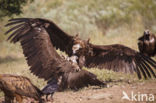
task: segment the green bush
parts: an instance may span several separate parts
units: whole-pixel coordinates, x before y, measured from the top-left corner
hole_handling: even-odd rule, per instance
[[[29,1],[34,1],[32,0],[0,0],[0,6],[1,4],[0,9],[0,18],[8,16],[11,16],[15,14],[18,15],[21,13],[22,13],[22,7]]]

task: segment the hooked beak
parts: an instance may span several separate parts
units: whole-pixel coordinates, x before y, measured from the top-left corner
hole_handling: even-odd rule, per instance
[[[73,54],[76,54],[79,49],[81,48],[80,44],[77,44],[72,47]]]

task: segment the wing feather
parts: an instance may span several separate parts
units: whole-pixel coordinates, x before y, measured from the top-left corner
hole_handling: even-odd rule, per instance
[[[23,32],[21,33],[21,30],[20,28],[15,28],[18,29],[15,31],[18,31],[19,29],[20,32],[12,34],[15,37],[10,40],[14,42],[20,41],[23,49],[23,52],[26,57],[28,64],[30,67],[31,72],[32,72],[36,75],[40,77],[40,78],[49,79],[50,77],[54,72],[55,75],[55,71],[53,71],[53,65],[51,65],[51,62],[54,58],[55,60],[56,55],[59,55],[52,49],[54,49],[51,43],[49,36],[45,30],[44,28],[40,27],[35,27],[30,29],[25,28]],[[48,72],[45,72],[46,69],[49,69],[48,70]],[[40,74],[44,73],[43,74],[45,75],[38,75]],[[23,24],[26,25],[27,25],[28,24]],[[11,30],[13,30],[12,27]],[[52,68],[50,69],[47,68]],[[15,27],[17,27],[16,25]],[[24,26],[26,27],[28,26]]]
[[[19,24],[15,26],[8,30],[5,34],[6,34],[18,28],[23,26],[25,24]]]
[[[10,22],[4,26],[7,26],[5,27],[12,25],[19,23],[21,23],[21,21],[12,21],[14,22]]]
[[[147,79],[147,78],[146,74],[144,70],[145,68],[144,69],[140,63],[138,63],[137,63],[139,67],[139,68],[141,71],[145,79]],[[138,62],[138,60],[136,61]]]
[[[154,78],[155,77],[156,79],[156,76],[151,67],[143,60],[143,62],[152,74]]]
[[[132,73],[137,72],[138,77],[141,78],[141,72],[143,76],[145,78],[149,77],[150,79],[151,77],[150,72],[155,78],[155,74],[153,70],[152,71],[152,67],[156,68],[156,62],[149,57],[146,56],[132,49],[119,44],[109,45],[102,45],[102,46],[90,44],[93,49],[93,55],[85,58],[86,59],[85,64],[85,66],[90,67],[88,68],[95,67],[102,69],[104,68],[107,69],[112,70],[117,72]]]
[[[145,64],[143,62],[145,61],[141,62],[140,63],[140,64],[145,72],[148,76],[150,79],[151,77],[150,72],[149,71]]]
[[[37,27],[38,25],[38,27],[41,26],[47,31],[50,37],[52,43],[55,48],[56,46],[56,49],[60,49],[60,50],[65,52],[69,55],[72,55],[73,38],[73,36],[71,36],[62,30],[53,22],[49,20],[40,18],[17,18],[9,20],[11,22],[5,25],[8,26],[12,26],[10,25],[20,24],[18,25],[15,27],[14,27],[8,31],[7,30],[6,34],[19,27],[21,27],[22,24],[23,26],[23,24],[28,27],[35,26]]]
[[[156,65],[155,61],[148,57],[143,55],[142,57],[143,57],[145,61],[146,61],[155,68],[156,68]]]
[[[136,60],[134,60],[135,64],[136,64],[135,71],[136,72],[139,79],[141,79],[142,78],[139,68],[138,64]]]

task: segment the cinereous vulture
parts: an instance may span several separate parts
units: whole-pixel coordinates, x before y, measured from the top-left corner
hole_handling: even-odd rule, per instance
[[[150,56],[155,56],[156,52],[156,39],[155,35],[148,30],[145,30],[142,36],[137,39],[139,40],[138,45],[139,51],[145,55],[149,56],[152,57]]]
[[[85,66],[89,68],[96,67],[100,69],[105,69],[112,70],[117,72],[132,73],[136,72],[138,76],[139,79],[142,78],[142,74],[146,79],[147,77],[152,78],[151,73],[155,78],[156,76],[153,70],[153,67],[156,68],[156,62],[149,57],[142,54],[130,48],[120,44],[106,45],[95,45],[88,42],[90,41],[83,40],[76,36],[72,36],[66,33],[62,30],[53,22],[49,20],[40,18],[15,18],[17,19],[13,19],[9,20],[9,22],[6,26],[14,25],[17,24],[17,25],[13,27],[9,30],[6,33],[6,34],[12,31],[12,30],[16,30],[7,38],[12,40],[10,41],[16,43],[14,42],[20,41],[22,45],[24,52],[25,56],[27,57],[28,63],[31,67],[30,69],[40,77],[48,78],[52,75],[45,75],[52,73],[56,74],[56,70],[54,69],[42,69],[45,68],[57,68],[50,65],[49,62],[51,58],[50,55],[54,58],[60,58],[59,56],[54,50],[52,46],[52,44],[55,48],[65,52],[70,56],[74,55],[78,56],[78,60],[77,60],[80,67],[80,68],[84,66]],[[64,63],[63,62],[59,63],[60,59],[59,59],[57,63],[58,63],[57,65]],[[70,66],[69,71],[73,70]],[[39,38],[44,37],[44,40]],[[45,48],[43,49],[42,45],[43,46],[44,44]],[[84,72],[82,71],[78,72],[75,73],[77,73]],[[89,73],[85,71],[83,71],[87,73],[85,75]],[[45,36],[46,33],[46,38]],[[67,73],[67,68],[66,71]]]
[[[49,27],[49,21],[45,22],[47,20],[41,19],[35,19],[20,18],[16,19],[12,19],[8,21],[10,22],[5,26],[10,26],[16,24],[18,24],[7,31],[6,34],[10,32],[12,34],[8,37],[13,43],[20,42],[21,45],[28,64],[30,67],[30,71],[34,74],[40,78],[43,78],[50,81],[47,83],[50,83],[51,79],[55,78],[57,81],[61,81],[59,84],[58,88],[59,90],[63,90],[69,88],[73,89],[77,89],[81,88],[85,86],[92,85],[105,86],[104,82],[99,80],[93,73],[81,69],[77,70],[77,68],[68,61],[61,57],[57,52],[53,46],[53,43],[51,42],[51,38],[47,30],[47,27]],[[55,43],[57,41],[64,41],[59,39],[57,39],[57,35],[54,39]],[[43,21],[43,25],[38,22],[39,20]],[[52,31],[53,29],[55,30],[57,26],[54,26],[54,29],[52,26]],[[46,89],[42,91],[46,92]],[[47,90],[49,88],[49,84],[48,86]]]

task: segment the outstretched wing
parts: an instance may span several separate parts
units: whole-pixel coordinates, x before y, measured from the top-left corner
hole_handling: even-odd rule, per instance
[[[33,27],[26,23],[23,23],[22,26],[15,26],[6,32],[7,33],[13,31],[9,38],[7,38],[12,40],[10,41],[15,43],[19,41],[20,42],[23,49],[23,52],[26,58],[27,62],[30,67],[31,72],[38,76],[38,77],[43,78],[47,80],[48,79],[59,70],[59,59],[57,63],[56,60],[57,59],[61,58],[60,57],[56,52],[54,49],[49,36],[44,27],[40,26],[33,26]]]
[[[59,50],[66,52],[68,55],[72,55],[72,50],[73,40],[73,36],[71,36],[66,33],[62,30],[53,22],[49,20],[40,18],[18,18],[9,20],[10,22],[5,26],[9,26],[14,24],[18,24],[17,27],[22,27],[27,26],[27,28],[31,28],[38,27],[42,26],[46,31],[49,34],[50,38],[51,41],[54,47],[56,47],[56,49],[61,49]],[[13,35],[9,36],[12,37],[12,36]],[[8,32],[10,32],[9,30]],[[21,29],[22,31],[22,28]]]
[[[60,75],[64,77],[65,78],[62,85],[63,87],[64,85],[66,86],[62,89],[71,88],[71,86],[70,85],[74,86],[77,84],[70,84],[71,79],[72,81],[76,80],[79,85],[79,81],[82,84],[77,87],[83,87],[90,84],[92,85],[104,85],[106,84],[99,80],[98,80],[95,75],[91,73],[84,70],[77,71],[73,65],[69,62],[60,57],[54,48],[52,43],[51,42],[49,35],[47,31],[44,27],[43,25],[31,25],[28,23],[23,23],[22,26],[19,23],[20,26],[17,25],[13,27],[5,33],[8,33],[14,30],[8,39],[12,39],[10,40],[15,43],[19,41],[20,42],[23,49],[23,52],[26,58],[27,62],[30,67],[31,72],[35,74],[37,76],[46,80],[53,78],[53,77],[58,78]],[[90,81],[85,80],[86,76]],[[26,20],[24,19],[17,19],[17,22],[19,20]],[[78,76],[74,77],[72,76],[76,74]],[[7,25],[11,25],[15,23],[11,23]],[[16,19],[14,19],[15,20],[16,22]]]
[[[141,72],[145,78],[150,77],[151,79],[151,73],[155,78],[156,76],[153,70],[152,69],[153,67],[156,68],[156,62],[149,57],[146,56],[130,48],[124,46],[122,45],[116,44],[114,45],[101,46],[97,45],[91,45],[93,49],[93,55],[86,58],[85,66],[86,65],[88,67],[97,67],[102,69],[103,68],[111,70],[118,72],[120,72],[131,73],[136,72],[139,78],[141,78]]]

